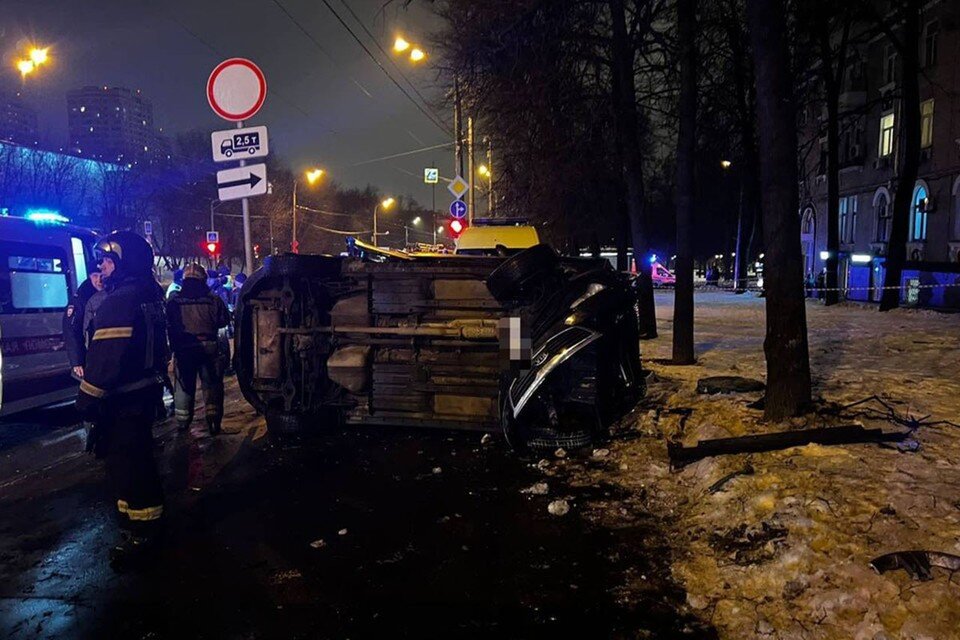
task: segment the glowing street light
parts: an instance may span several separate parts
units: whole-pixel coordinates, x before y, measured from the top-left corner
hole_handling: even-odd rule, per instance
[[[388,197],[375,205],[373,216],[373,232],[372,243],[374,246],[378,246],[378,213],[380,209],[387,210],[393,206],[396,201],[393,197]]]
[[[732,166],[732,162],[729,160],[723,159],[725,160],[721,160],[720,164],[723,169],[728,169]]]
[[[402,53],[407,50],[411,47],[410,43],[400,36],[398,36],[395,40],[393,48],[396,53]]]
[[[48,52],[50,47],[40,48],[35,47],[30,50],[29,55],[30,60],[37,66],[47,62],[49,58]]]
[[[412,224],[415,225],[415,226],[420,224],[421,222],[421,217],[417,216],[412,220]]]
[[[297,237],[297,212],[298,208],[297,201],[297,193],[299,180],[295,179],[293,186],[292,230],[292,236],[291,249],[293,253],[299,253],[299,245]],[[305,177],[309,185],[314,185],[325,173],[324,169],[314,168],[304,172]]]
[[[412,48],[410,55],[410,60],[415,63],[423,60],[427,56],[421,49],[417,48]]]
[[[24,78],[35,70],[36,66],[34,62],[30,60],[26,59],[22,59],[17,62],[16,67],[21,74],[22,78]]]
[[[478,168],[478,174],[483,177],[490,179],[492,176],[490,169],[485,164],[481,164]]]

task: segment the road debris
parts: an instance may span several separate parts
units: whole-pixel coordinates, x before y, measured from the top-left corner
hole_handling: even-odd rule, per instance
[[[697,393],[713,395],[717,394],[761,392],[765,390],[765,384],[758,380],[737,376],[710,376],[698,380],[696,389]]]
[[[561,459],[565,458],[567,456],[567,452],[563,448],[559,448],[555,450],[554,455],[556,458]]]
[[[488,432],[481,437],[480,444],[485,446],[493,444],[494,440],[493,436]]]
[[[316,549],[320,549],[326,547],[326,542],[322,539],[317,539],[310,543],[310,547]]]
[[[610,453],[609,449],[603,448],[597,448],[599,449],[594,449],[592,453],[592,457],[596,459],[600,459],[608,457]]]
[[[348,531],[348,529],[344,528],[338,531],[338,535],[343,536],[347,535]]]
[[[549,485],[545,482],[538,482],[521,490],[520,493],[524,494],[535,495],[547,495],[549,491]]]
[[[668,452],[673,468],[679,468],[707,457],[734,454],[765,452],[812,444],[830,445],[872,442],[895,442],[904,440],[910,432],[885,432],[881,429],[867,429],[858,425],[818,428],[698,441],[696,447],[684,447],[680,442],[667,442]]]
[[[438,466],[432,469],[432,474],[437,475],[441,474],[442,472],[442,468]]]
[[[916,550],[889,553],[875,558],[870,562],[870,566],[880,574],[897,569],[904,569],[913,580],[928,581],[933,579],[931,568],[935,566],[954,572],[960,570],[960,556],[941,552]]]
[[[720,492],[727,483],[734,478],[743,475],[753,475],[755,471],[751,464],[748,463],[742,468],[727,474],[714,483],[708,488],[708,493],[713,494]]]
[[[570,505],[566,500],[560,499],[549,503],[548,507],[548,511],[551,515],[558,516],[563,516],[570,512]]]
[[[766,522],[762,522],[759,527],[755,527],[742,524],[723,532],[714,533],[710,536],[709,543],[715,550],[728,553],[731,559],[737,564],[743,566],[759,564],[773,559],[778,555],[788,534],[788,528]]]
[[[535,465],[538,470],[544,471],[550,467],[550,461],[546,459],[542,459]]]

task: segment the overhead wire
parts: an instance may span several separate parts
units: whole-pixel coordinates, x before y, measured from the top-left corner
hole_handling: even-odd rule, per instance
[[[384,57],[406,82],[423,103],[436,115],[438,119],[443,119],[430,106],[429,100],[423,96],[414,83],[409,78],[402,69],[384,49],[374,34],[372,34],[365,24],[351,7],[347,0],[339,0],[367,35]]]
[[[321,0],[338,21],[357,43],[366,54],[416,108],[436,126],[449,135],[453,136],[453,130],[431,113],[422,105],[416,100],[410,94],[390,73],[363,42],[346,22],[343,18],[332,6],[328,0]],[[279,0],[273,0],[274,3],[279,4]]]

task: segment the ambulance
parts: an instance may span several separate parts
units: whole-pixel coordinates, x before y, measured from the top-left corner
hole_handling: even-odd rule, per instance
[[[96,236],[89,230],[67,224],[68,220],[55,211],[33,210],[20,217],[0,216],[0,417],[38,407],[69,401],[75,397],[78,383],[72,376],[62,331],[62,317],[70,299],[88,276],[88,270],[94,267],[93,248]]]

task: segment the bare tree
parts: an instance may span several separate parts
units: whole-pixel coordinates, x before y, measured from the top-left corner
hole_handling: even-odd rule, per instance
[[[677,143],[676,215],[677,219],[676,274],[675,302],[674,306],[672,358],[674,364],[685,365],[695,363],[692,236],[695,183],[694,173],[696,145],[697,98],[697,49],[696,0],[677,0],[678,38],[680,53],[679,129]]]
[[[760,135],[761,177],[764,242],[766,257],[766,336],[764,345],[767,367],[767,390],[765,402],[765,418],[780,419],[802,413],[810,402],[811,388],[801,255],[799,242],[797,140],[793,86],[783,0],[747,0],[747,16],[753,53],[757,92],[757,110]]]

